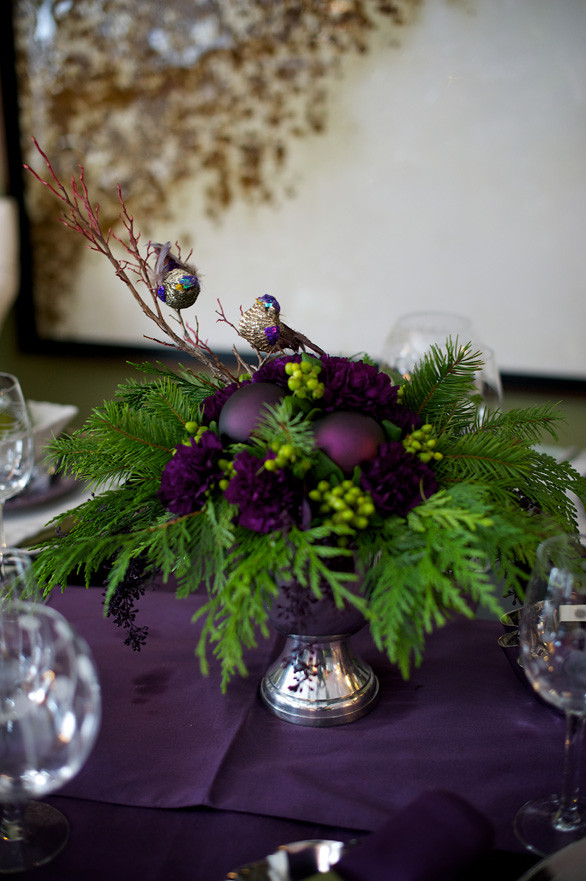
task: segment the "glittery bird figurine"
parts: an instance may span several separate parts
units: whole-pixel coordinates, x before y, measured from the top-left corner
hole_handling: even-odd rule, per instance
[[[263,295],[256,298],[254,305],[242,314],[239,325],[240,335],[249,342],[251,346],[260,352],[272,353],[289,349],[294,352],[310,350],[321,355],[326,354],[305,336],[289,327],[280,320],[280,306],[276,298],[270,295]]]
[[[170,250],[171,242],[165,244],[151,243],[157,255],[157,262],[155,268],[155,283],[157,296],[170,307],[176,310],[180,310],[192,306],[195,302],[200,292],[200,286],[195,269],[174,256]]]

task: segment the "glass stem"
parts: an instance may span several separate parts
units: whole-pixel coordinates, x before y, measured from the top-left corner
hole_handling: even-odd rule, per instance
[[[563,831],[569,831],[576,827],[582,820],[579,809],[579,792],[580,764],[585,714],[568,711],[566,715],[566,727],[564,747],[564,763],[563,784],[559,802],[559,807],[554,817],[554,826]]]
[[[5,803],[1,809],[0,834],[0,841],[11,842],[23,841],[25,837],[24,820],[25,809],[24,804],[18,802],[16,803]]]
[[[4,525],[4,500],[0,498],[0,559],[1,557],[2,550],[6,548],[5,532]]]

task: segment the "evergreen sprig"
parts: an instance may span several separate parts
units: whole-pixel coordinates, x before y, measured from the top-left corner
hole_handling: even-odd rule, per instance
[[[433,350],[400,388],[402,403],[431,426],[439,457],[433,467],[441,488],[402,517],[374,515],[367,530],[324,521],[262,533],[238,525],[235,506],[220,492],[210,489],[200,511],[172,515],[159,499],[162,472],[182,445],[194,443],[193,426],[200,423],[204,398],[223,386],[217,377],[145,364],[137,368],[150,376],[143,384],[132,380],[118,388],[115,398],[93,411],[83,429],[52,442],[50,455],[58,468],[85,481],[95,490],[83,505],[56,518],[57,539],[47,540],[36,562],[37,575],[47,591],[81,578],[88,586],[99,574],[104,577],[106,607],[122,621],[133,621],[131,606],[124,598],[125,583],[140,564],[146,577],[159,571],[164,579],[175,578],[178,597],[205,590],[206,600],[196,616],[202,623],[196,651],[205,672],[210,650],[220,662],[224,689],[233,673],[246,674],[245,654],[267,635],[267,611],[281,577],[293,578],[316,598],[327,588],[337,605],[351,604],[363,611],[376,644],[405,675],[421,660],[426,636],[456,613],[471,616],[477,604],[498,613],[495,581],[504,592],[520,595],[538,543],[551,532],[577,528],[572,495],[586,500],[586,481],[567,463],[560,463],[534,448],[544,433],[554,437],[559,418],[552,407],[479,414],[473,380],[479,365],[479,354],[457,343]],[[231,468],[241,450],[253,451],[260,465],[285,443],[314,481],[325,480],[333,486],[342,482],[342,471],[321,451],[315,449],[310,405],[289,395],[265,413],[251,441],[230,446]],[[340,563],[354,558],[359,578]],[[345,483],[359,486],[359,468]],[[131,581],[132,598],[140,597],[135,578]]]
[[[474,383],[475,376],[482,366],[482,359],[480,353],[473,350],[470,345],[463,345],[457,340],[447,340],[445,350],[434,345],[412,372],[408,383],[403,384],[403,402],[409,407],[427,418],[429,422],[433,423],[439,433],[457,434],[468,429],[474,424],[478,408],[478,396]]]
[[[114,400],[93,411],[83,429],[52,443],[52,458],[58,470],[86,480],[93,493],[83,505],[55,519],[56,535],[46,540],[34,564],[45,590],[66,585],[72,572],[89,583],[104,572],[106,607],[123,623],[132,624],[132,601],[140,594],[135,577],[137,568],[177,580],[179,596],[201,589],[206,594],[198,652],[204,670],[210,648],[221,661],[224,688],[232,672],[246,673],[245,654],[267,630],[267,610],[281,573],[287,573],[316,598],[327,588],[339,606],[349,602],[364,611],[376,643],[407,676],[412,664],[420,661],[426,634],[453,614],[471,615],[475,603],[498,610],[490,570],[506,591],[522,592],[524,576],[540,540],[555,530],[576,529],[574,498],[586,501],[586,482],[572,467],[534,450],[543,432],[555,437],[557,416],[543,407],[492,416],[482,412],[473,378],[482,365],[480,353],[457,339],[431,351],[396,392],[368,360],[330,359],[306,337],[281,323],[277,301],[270,297],[275,325],[255,327],[260,299],[237,330],[219,305],[218,316],[254,347],[258,370],[272,369],[279,353],[309,349],[320,354],[319,380],[320,393],[331,392],[356,412],[373,406],[386,441],[378,443],[374,458],[360,459],[350,475],[323,450],[313,450],[309,425],[316,402],[294,402],[295,390],[265,418],[251,443],[225,443],[202,401],[217,390],[244,381],[249,369],[235,348],[236,376],[195,332],[187,326],[178,308],[172,324],[166,319],[158,293],[161,250],[151,242],[142,254],[139,231],[119,189],[121,237],[102,228],[98,209],[87,188],[84,170],[66,186],[59,180],[47,155],[36,145],[48,171],[47,179],[31,172],[61,203],[62,221],[108,260],[139,306],[172,346],[200,364],[200,373],[182,367],[175,372],[162,363],[136,366],[149,378],[143,383],[130,381],[118,389]],[[270,516],[254,511],[244,526],[241,513],[263,480]],[[281,491],[297,515],[275,509]],[[329,370],[329,379],[348,386],[346,397],[323,380]],[[344,571],[344,558],[356,560],[357,574]],[[114,240],[123,248],[122,260],[111,251]],[[422,419],[421,431],[414,426],[411,411]],[[179,246],[175,262],[183,263]]]

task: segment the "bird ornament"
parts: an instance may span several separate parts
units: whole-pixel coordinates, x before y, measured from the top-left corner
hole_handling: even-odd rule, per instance
[[[239,333],[257,352],[272,353],[288,349],[294,352],[311,350],[318,354],[324,354],[323,350],[311,342],[307,337],[291,328],[280,320],[280,305],[274,296],[268,294],[257,297],[252,307],[242,313],[239,325]]]
[[[158,254],[155,269],[155,289],[157,297],[175,310],[179,310],[193,306],[200,292],[200,286],[195,268],[183,262],[170,252],[171,242],[164,244],[153,243],[153,249]]]

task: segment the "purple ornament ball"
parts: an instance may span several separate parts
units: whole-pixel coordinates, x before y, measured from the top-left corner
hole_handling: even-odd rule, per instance
[[[380,444],[386,439],[382,427],[371,417],[355,412],[338,411],[330,414],[319,420],[315,424],[315,443],[316,447],[323,450],[345,473],[351,473],[354,467],[364,461],[375,458]]]
[[[246,442],[258,423],[263,410],[267,405],[274,406],[283,398],[284,392],[280,387],[271,383],[264,383],[260,382],[247,385],[236,391],[231,395],[223,406],[219,416],[218,427],[220,434],[226,436],[233,442]]]

